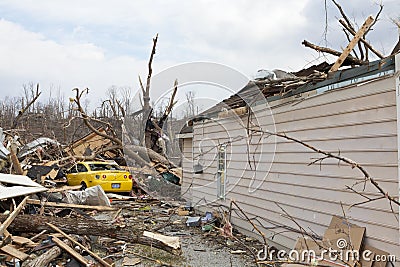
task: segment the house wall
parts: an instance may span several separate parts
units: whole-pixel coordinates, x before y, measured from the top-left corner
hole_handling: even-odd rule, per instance
[[[395,216],[399,214],[399,207],[393,205],[394,215],[386,199],[349,207],[366,199],[345,188],[359,182],[354,188],[361,191],[366,184],[363,194],[371,198],[380,196],[370,183],[364,183],[363,176],[358,170],[336,160],[327,159],[309,166],[309,163],[322,156],[307,148],[291,141],[262,134],[246,137],[247,131],[247,123],[247,116],[198,121],[194,126],[193,145],[194,157],[198,157],[204,168],[203,174],[191,174],[189,179],[185,175],[183,188],[187,187],[189,182],[193,185],[187,197],[201,210],[210,210],[210,204],[224,205],[229,206],[230,199],[234,199],[247,213],[249,217],[257,217],[262,226],[269,227],[278,225],[298,229],[296,223],[281,214],[286,212],[305,229],[309,229],[322,236],[333,215],[343,216],[343,210],[352,223],[366,227],[366,243],[396,255],[400,259],[399,238],[399,223]],[[399,195],[397,143],[397,127],[395,81],[394,75],[318,94],[314,91],[296,98],[273,101],[269,110],[264,104],[253,108],[254,116],[250,119],[264,130],[280,132],[323,150],[339,154],[361,164],[386,192],[395,196]],[[227,195],[225,200],[216,200],[217,145],[228,142],[227,153]],[[287,249],[293,248],[295,241],[302,235],[282,228],[268,229],[261,227],[269,238],[274,238],[271,243]],[[241,219],[237,214],[233,213],[232,221],[236,227],[251,231],[251,225]],[[191,168],[189,161],[183,168]],[[186,142],[188,150],[193,148]]]
[[[192,137],[186,137],[188,138],[183,138],[182,153],[183,157],[182,161],[183,179],[181,187],[182,197],[186,199],[191,200],[192,198],[192,194],[191,185],[193,177],[193,152],[192,147],[193,141]]]

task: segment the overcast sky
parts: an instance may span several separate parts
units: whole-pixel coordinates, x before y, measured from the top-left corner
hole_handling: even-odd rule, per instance
[[[325,23],[325,0],[288,0],[284,1],[260,0],[193,1],[163,0],[154,1],[122,0],[111,1],[91,0],[82,1],[72,0],[0,0],[0,91],[3,96],[22,96],[22,84],[31,82],[40,83],[43,93],[47,94],[51,86],[58,88],[67,97],[72,96],[71,88],[91,88],[90,102],[94,103],[103,96],[110,86],[138,88],[138,73],[145,79],[147,72],[147,64],[153,37],[159,32],[157,51],[153,64],[154,74],[181,63],[197,61],[213,62],[227,66],[252,78],[258,69],[282,69],[288,71],[299,70],[311,63],[315,64],[321,61],[317,53],[300,45],[304,39],[317,44],[326,45],[338,50],[346,46],[347,41],[337,21],[339,14],[330,0],[326,0],[328,20],[327,44],[324,37]],[[375,48],[388,54],[397,42],[398,30],[389,19],[400,17],[400,0],[383,0],[384,10],[379,21],[372,32],[367,36]],[[342,5],[349,16],[360,26],[368,15],[375,15],[379,8],[375,1],[365,0],[342,1]]]

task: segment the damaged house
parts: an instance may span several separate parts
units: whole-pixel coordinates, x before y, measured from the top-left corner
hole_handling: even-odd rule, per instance
[[[306,235],[321,237],[334,216],[346,217],[349,221],[366,229],[364,245],[372,246],[400,258],[399,235],[399,205],[389,199],[399,200],[399,112],[400,108],[399,87],[400,53],[366,65],[333,72],[321,71],[324,66],[313,66],[322,72],[306,70],[300,76],[310,78],[306,81],[300,78],[272,77],[251,82],[236,94],[216,105],[191,121],[192,125],[179,135],[183,146],[183,174],[182,195],[198,210],[205,211],[218,206],[228,207],[233,198],[265,234],[270,244],[288,250],[293,248],[299,237]],[[231,223],[237,228],[248,234],[254,233],[252,225],[242,216],[232,210]],[[319,150],[351,160],[351,166],[345,161],[315,152]],[[360,166],[370,174],[367,178],[360,170]]]

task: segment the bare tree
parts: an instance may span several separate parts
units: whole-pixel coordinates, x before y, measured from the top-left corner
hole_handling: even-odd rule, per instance
[[[188,107],[187,108],[186,112],[185,110],[185,115],[187,118],[191,118],[191,117],[195,116],[195,102],[194,104],[195,96],[195,92],[193,91],[189,91],[185,93],[186,98]]]
[[[392,55],[398,52],[399,50],[400,52],[400,17],[399,17],[396,19],[393,18],[391,19],[394,24],[398,27],[399,39],[397,43],[393,49],[391,53],[391,55]]]
[[[179,82],[175,81],[171,97],[168,102],[163,113],[156,118],[151,104],[150,93],[150,86],[152,74],[152,63],[156,49],[158,34],[153,40],[153,45],[148,65],[148,74],[145,87],[139,77],[140,86],[141,86],[143,104],[142,109],[131,114],[126,115],[124,131],[125,135],[124,139],[125,143],[118,137],[115,131],[110,123],[89,116],[82,105],[82,98],[84,94],[88,93],[89,88],[81,91],[77,88],[73,89],[76,94],[74,99],[72,99],[79,114],[79,118],[81,118],[87,127],[93,132],[112,141],[119,149],[124,149],[125,156],[135,161],[138,165],[145,166],[150,166],[151,161],[161,164],[167,167],[176,167],[174,163],[170,162],[164,155],[165,147],[160,140],[164,133],[163,127],[167,119],[176,103],[175,98]],[[117,116],[119,112],[126,113],[123,107],[125,105],[117,98],[116,88],[110,88],[109,93],[110,99],[103,101],[103,109],[107,105],[112,112],[112,116]],[[132,140],[136,137],[131,134],[136,128],[141,128],[145,132],[139,134],[144,137],[144,145],[142,146]],[[105,125],[108,132],[104,133],[95,128],[92,122],[96,122]],[[128,120],[134,123],[127,123]],[[124,96],[127,97],[129,93]]]
[[[25,106],[23,101],[21,106],[22,106],[14,120],[12,125],[11,128],[15,128],[17,126],[19,119],[23,116],[25,112],[29,112],[31,108],[34,110],[34,103],[36,102],[39,97],[41,93],[39,90],[39,84],[37,84],[35,92],[33,84],[30,84],[29,88],[25,85],[23,86],[26,100],[26,104]]]

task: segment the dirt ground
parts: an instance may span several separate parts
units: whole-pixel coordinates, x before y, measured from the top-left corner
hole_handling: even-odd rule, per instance
[[[246,248],[252,248],[255,252],[262,246],[259,242],[252,238],[247,237],[235,231],[234,236],[241,242],[221,236],[219,230],[215,228],[209,231],[202,230],[201,226],[194,227],[190,227],[186,225],[187,216],[180,216],[176,214],[167,214],[172,210],[157,204],[153,204],[149,205],[145,203],[138,204],[131,201],[120,203],[114,201],[113,205],[120,207],[122,211],[120,216],[127,227],[144,223],[147,229],[157,229],[158,233],[169,236],[179,236],[181,243],[182,255],[173,255],[164,251],[146,246],[121,242],[112,243],[113,241],[100,238],[97,242],[99,249],[104,251],[105,246],[108,250],[107,255],[113,258],[117,266],[127,266],[128,259],[141,262],[133,266],[185,266],[198,267],[209,266],[257,266],[254,262],[254,258]],[[113,215],[98,214],[98,219],[108,219],[105,217]],[[110,253],[110,247],[117,250],[114,254]]]

